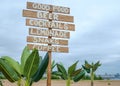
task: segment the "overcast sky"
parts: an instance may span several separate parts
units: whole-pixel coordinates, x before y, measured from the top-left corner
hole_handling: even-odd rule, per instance
[[[70,15],[74,17],[75,31],[71,31],[71,36],[69,40],[69,53],[53,53],[53,57],[51,58],[57,62],[61,62],[67,66],[65,67],[67,67],[72,64],[79,59],[79,63],[78,67],[81,67],[85,60],[88,60],[88,62],[95,62],[99,61],[103,64],[102,65],[97,71],[98,74],[102,74],[107,73],[111,74],[120,73],[120,22],[120,0],[1,0],[0,3],[0,52],[0,56],[4,56],[5,55],[10,56],[14,58],[19,61],[23,48],[27,45],[26,38],[28,35],[28,29],[29,27],[25,25],[25,17],[22,17],[22,10],[27,8],[26,7],[26,2],[28,1],[46,4],[50,4],[55,5],[69,7],[71,12]],[[46,53],[43,52],[39,52],[42,56]]]

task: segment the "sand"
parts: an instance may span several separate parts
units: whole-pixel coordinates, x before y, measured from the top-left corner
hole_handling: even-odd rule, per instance
[[[99,79],[98,81],[94,81],[94,86],[120,86],[120,80],[102,80],[100,81]],[[77,82],[78,83],[72,82],[71,81],[71,86],[90,86],[90,82],[91,81],[87,80],[82,81],[84,80]],[[66,81],[62,80],[52,80],[51,85],[52,86],[66,86]],[[17,84],[16,83],[12,83],[7,80],[2,80],[3,84],[3,86],[17,86]],[[38,82],[33,84],[32,86],[46,86],[46,80],[42,80]]]

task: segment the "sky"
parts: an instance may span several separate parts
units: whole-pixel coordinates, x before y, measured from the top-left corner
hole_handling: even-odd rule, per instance
[[[29,34],[28,33],[28,29],[29,27],[25,25],[25,20],[26,18],[22,16],[22,13],[23,9],[26,9],[26,3],[27,1],[40,3],[45,4],[49,4],[53,5],[69,7],[70,9],[70,14],[68,15],[74,16],[75,31],[70,31],[70,36],[69,43],[68,48],[69,46],[69,53],[52,53],[52,60],[54,60],[57,62],[62,62],[66,67],[66,68],[78,60],[79,60],[78,67],[82,67],[80,66],[85,63],[83,62],[86,60],[91,63],[94,62],[100,61],[101,65],[96,72],[98,74],[106,74],[104,73],[113,74],[120,73],[120,67],[119,69],[120,63],[120,0],[70,0],[1,0],[0,5],[0,41],[1,39],[0,46],[0,56],[9,56],[13,58],[18,61],[20,61],[20,59],[22,51],[26,45],[27,44],[26,39],[26,38]],[[44,56],[46,52],[40,52],[40,56]]]

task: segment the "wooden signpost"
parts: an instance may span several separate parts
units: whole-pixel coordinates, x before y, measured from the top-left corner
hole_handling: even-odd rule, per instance
[[[49,60],[47,76],[47,86],[51,86],[51,68],[52,52],[68,53],[69,51],[68,44],[68,40],[70,37],[70,32],[68,31],[75,31],[75,25],[73,24],[74,20],[74,17],[67,14],[70,14],[70,8],[61,6],[59,6],[44,4],[31,2],[27,2],[27,9],[24,9],[23,12],[23,17],[27,17],[26,21],[26,25],[29,26],[33,26],[29,28],[29,35],[31,36],[27,36],[27,40],[28,44],[27,45],[31,50],[35,48],[41,51],[47,51],[49,55]]]

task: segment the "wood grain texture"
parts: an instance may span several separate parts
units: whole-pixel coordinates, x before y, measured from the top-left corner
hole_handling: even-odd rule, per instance
[[[70,8],[61,6],[58,6],[46,4],[37,3],[31,2],[27,2],[27,9],[31,9],[45,11],[50,11],[58,13],[70,14]],[[62,10],[58,10],[57,8],[64,9]],[[36,5],[37,6],[33,7],[34,3]],[[43,8],[47,8],[45,9],[41,9]],[[43,6],[44,7],[42,7],[42,6]],[[41,8],[40,9],[40,7],[41,7]],[[63,11],[64,10],[66,11]]]
[[[51,38],[53,39],[49,38],[37,37],[31,36],[27,36],[27,42],[36,43],[48,44],[59,45],[68,45],[68,40],[58,39]]]
[[[42,19],[46,19],[47,20],[51,18],[52,15],[52,20],[60,21],[67,22],[74,22],[74,18],[75,17],[66,15],[56,14],[52,14],[45,12],[41,12],[28,10],[23,10],[23,17],[37,18]],[[40,16],[41,15],[43,16]],[[58,18],[55,18],[56,17]]]
[[[28,26],[32,26],[44,28],[49,28],[62,30],[75,31],[75,25],[74,24],[70,24],[57,22],[52,22],[43,20],[35,19],[26,19],[26,25]]]
[[[27,44],[28,48],[31,50],[35,48],[39,50],[40,51],[48,51],[55,52],[68,53],[69,52],[69,48],[68,47],[54,46],[49,46],[41,45],[31,44]]]

